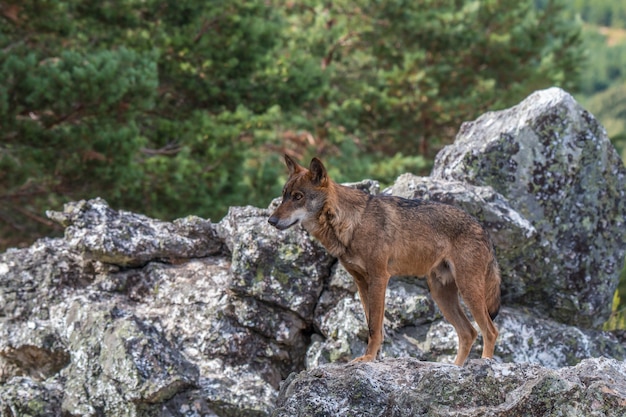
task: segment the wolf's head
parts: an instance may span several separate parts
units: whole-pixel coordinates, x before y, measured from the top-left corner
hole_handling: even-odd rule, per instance
[[[281,203],[268,220],[271,225],[281,230],[286,229],[300,222],[307,228],[307,224],[316,220],[327,199],[331,181],[322,162],[317,158],[313,158],[308,169],[301,166],[286,154],[285,161],[289,171],[289,177],[283,189],[283,198]]]

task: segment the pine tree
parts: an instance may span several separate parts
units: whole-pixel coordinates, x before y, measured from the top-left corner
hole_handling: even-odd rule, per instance
[[[556,85],[572,90],[576,86],[583,57],[580,38],[580,27],[565,14],[562,1],[548,0],[543,10],[535,10],[531,1],[505,0],[476,1],[438,0],[407,1],[403,0],[367,1],[340,0],[329,3],[311,1],[292,12],[302,35],[313,43],[312,50],[321,55],[321,64],[329,73],[330,80],[321,101],[325,106],[316,115],[325,127],[323,131],[332,141],[340,142],[342,137],[351,136],[370,152],[377,152],[390,156],[399,153],[432,158],[441,145],[449,142],[462,122],[476,117],[486,110],[513,105],[534,90]]]
[[[197,0],[161,1],[38,1],[0,2],[3,23],[0,29],[0,170],[0,229],[6,243],[19,244],[53,226],[43,216],[44,209],[58,209],[65,201],[102,196],[115,206],[169,219],[190,214],[212,217],[222,216],[229,205],[264,195],[246,186],[250,178],[245,162],[259,144],[267,141],[282,113],[314,97],[319,80],[314,71],[299,71],[306,66],[306,57],[288,62],[280,57],[283,23],[278,13],[262,1],[235,0],[206,2]]]
[[[529,0],[460,0],[378,1],[352,0],[287,2],[282,0],[134,0],[106,1],[82,0],[7,0],[0,2],[0,204],[0,246],[24,244],[54,227],[43,215],[45,209],[59,209],[65,201],[101,196],[114,206],[166,219],[192,214],[219,219],[230,205],[263,205],[279,193],[283,168],[277,154],[287,150],[303,158],[317,154],[328,159],[338,181],[372,176],[387,182],[403,171],[424,171],[439,147],[451,140],[462,121],[472,119],[489,109],[511,105],[535,89],[558,84],[569,89],[575,82],[581,58],[578,27],[561,13],[560,1],[546,0],[546,7],[537,13]]]

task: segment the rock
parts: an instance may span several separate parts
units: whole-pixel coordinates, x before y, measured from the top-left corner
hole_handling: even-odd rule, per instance
[[[69,363],[70,357],[67,347],[67,341],[62,336],[58,328],[52,324],[55,317],[56,306],[76,291],[80,292],[94,280],[95,267],[92,262],[84,260],[61,239],[40,239],[27,249],[11,249],[0,255],[0,385],[15,376],[29,376],[37,380],[42,380],[54,376]]]
[[[31,247],[23,249],[11,249],[0,255],[0,317],[8,317],[14,319],[48,319],[50,314],[50,307],[61,300],[74,289],[85,287],[93,281],[95,274],[95,266],[90,262],[85,260],[77,253],[62,239],[41,239],[34,243]]]
[[[226,217],[219,223],[219,234],[225,237],[225,241],[232,254],[232,267],[233,279],[230,284],[230,289],[242,295],[253,297],[268,303],[293,311],[305,320],[311,321],[314,307],[321,292],[324,277],[329,275],[330,267],[335,261],[318,242],[311,240],[302,227],[297,226],[285,231],[278,231],[267,223],[270,211],[248,207],[243,208],[231,208]]]
[[[575,365],[587,358],[600,357],[609,357],[621,360],[626,359],[626,346],[611,333],[594,330],[586,330],[539,317],[516,308],[504,307],[495,321],[500,333],[496,346],[495,359],[502,362],[521,363],[532,363],[553,369]],[[457,347],[457,336],[452,326],[443,319],[432,323],[427,330],[425,336],[417,341],[419,346],[427,353],[426,360],[453,363]],[[480,358],[481,353],[482,339],[479,337],[472,350],[470,358]],[[410,356],[406,353],[398,356]],[[475,322],[474,328],[478,328]]]
[[[622,343],[614,334],[602,331],[582,329],[577,327],[560,323],[545,317],[538,317],[534,314],[515,308],[505,307],[497,319],[500,332],[500,336],[498,340],[497,355],[503,362],[539,364],[548,368],[557,369],[562,367],[575,365],[587,358],[604,357],[614,358],[618,360],[626,360],[626,344]],[[474,357],[479,357],[477,350]]]
[[[477,186],[491,186],[497,192],[505,196],[512,207],[533,225],[537,232],[536,236],[515,263],[523,273],[523,295],[515,291],[514,302],[540,310],[563,322],[585,327],[597,327],[607,320],[626,249],[626,235],[622,233],[626,211],[626,170],[601,125],[568,94],[557,87],[533,93],[519,105],[503,111],[487,113],[476,120],[462,125],[454,143],[444,148],[437,156],[432,175],[433,179],[465,182]]]
[[[223,250],[222,243],[217,237],[213,224],[209,221],[192,216],[169,223],[149,218],[142,215],[111,209],[104,200],[97,198],[92,200],[66,204],[63,212],[47,211],[47,216],[65,227],[65,240],[80,253],[98,261],[123,266],[135,266],[144,265],[152,260],[202,257],[217,254]]]
[[[135,314],[152,323],[158,324],[158,329],[169,340],[175,341],[177,348],[186,359],[198,368],[199,376],[194,387],[178,391],[176,395],[162,405],[174,415],[187,415],[194,411],[202,415],[235,415],[248,416],[267,415],[274,402],[279,383],[303,361],[306,343],[305,330],[307,326],[296,314],[264,303],[251,297],[240,297],[230,291],[229,286],[233,279],[230,260],[222,257],[201,258],[174,265],[151,263],[142,269],[147,281],[154,283],[154,290],[147,292],[140,305],[135,307]]]
[[[64,325],[72,358],[70,365],[61,372],[66,380],[62,405],[64,410],[73,415],[91,416],[100,414],[111,415],[134,415],[142,410],[146,405],[164,402],[179,392],[196,385],[198,378],[198,369],[181,355],[179,350],[174,348],[152,324],[143,322],[129,312],[116,307],[109,311],[108,305],[87,300],[76,299],[68,308]]]
[[[211,256],[194,257],[205,253],[201,247],[178,253],[175,258],[157,256],[157,252],[141,252],[141,257],[133,255],[128,242],[112,237],[118,233],[107,229],[111,236],[92,245],[88,252],[74,240],[107,223],[97,214],[104,209],[107,218],[120,222],[113,230],[124,229],[124,217],[135,222],[134,242],[149,240],[166,242],[175,225],[132,214],[115,212],[100,200],[81,203],[87,214],[83,222],[72,222],[73,232],[64,239],[43,239],[29,248],[0,254],[0,296],[2,300],[0,322],[0,382],[9,386],[28,385],[34,399],[51,397],[57,414],[136,416],[152,415],[162,409],[179,416],[195,411],[207,415],[268,416],[274,403],[280,381],[303,366],[311,328],[313,309],[333,260],[300,230],[271,237],[264,209],[236,209],[219,225],[211,226],[213,247],[221,249]],[[258,293],[246,287],[246,279],[257,276],[266,266],[270,258],[279,269],[267,269],[269,287]],[[0,391],[0,402],[10,404],[16,410],[27,410],[28,404],[17,403],[11,390]],[[288,266],[302,271],[287,280],[275,278],[276,271],[286,273]],[[48,381],[58,381],[59,390],[44,390]],[[123,254],[123,262],[109,263],[117,254]],[[202,245],[200,237],[193,245]]]
[[[70,363],[70,355],[64,341],[59,336],[55,330],[46,325],[42,326],[32,321],[26,325],[34,327],[31,332],[22,332],[16,329],[7,336],[0,351],[0,382],[7,380],[9,375],[29,376],[40,381],[55,375]],[[6,326],[5,330],[10,330],[11,326]],[[24,340],[15,340],[20,338]]]
[[[346,361],[364,352],[367,334],[363,313],[352,278],[298,227],[285,233],[274,232],[267,224],[267,210],[234,207],[225,219],[214,227],[215,237],[223,249],[213,256],[175,260],[157,259],[141,265],[120,267],[81,255],[81,248],[63,239],[43,239],[27,249],[12,250],[0,255],[0,274],[3,315],[0,319],[0,402],[33,415],[41,398],[50,405],[41,412],[50,414],[143,416],[166,415],[267,416],[274,410],[280,382],[292,372],[330,362]],[[605,355],[624,359],[623,347],[613,338],[601,332],[583,331],[504,307],[497,323],[502,333],[496,351],[499,360],[524,360],[555,367],[572,364],[590,356]],[[386,341],[382,356],[449,361],[455,356],[456,336],[430,298],[424,282],[408,277],[393,279],[387,291]],[[472,355],[477,358],[481,344],[477,342]],[[289,274],[290,268],[295,272],[285,281],[280,274]],[[166,235],[152,238],[164,241]],[[171,226],[160,229],[166,234]]]
[[[63,212],[49,212],[50,217],[67,226],[64,239],[40,239],[30,247],[0,254],[0,417],[20,415],[51,416],[269,416],[278,402],[277,415],[345,415],[348,409],[354,415],[488,415],[624,415],[624,366],[626,337],[572,326],[578,320],[587,327],[593,320],[590,314],[611,285],[610,265],[594,276],[577,305],[572,270],[582,256],[548,258],[561,274],[530,276],[543,270],[536,253],[553,256],[565,241],[563,223],[545,214],[539,221],[529,214],[523,193],[509,195],[495,184],[461,182],[453,177],[422,178],[404,174],[386,193],[444,201],[465,207],[485,224],[495,240],[504,275],[504,304],[496,323],[500,330],[494,362],[471,361],[465,369],[420,360],[450,362],[456,353],[456,335],[431,299],[424,281],[409,277],[395,277],[387,289],[386,335],[381,362],[353,365],[339,364],[364,353],[367,337],[364,315],[352,277],[298,226],[280,233],[266,223],[270,210],[247,207],[233,208],[218,224],[194,217],[167,222],[113,209],[100,199],[67,204]],[[619,250],[618,237],[588,241],[605,247],[588,251],[588,266],[599,265],[611,244]],[[603,218],[592,217],[571,229],[601,232]],[[351,185],[378,194],[378,183],[367,180]],[[589,138],[575,145],[603,144],[590,124]],[[619,200],[621,187],[615,186],[607,193]],[[479,357],[481,345],[478,339],[470,357]],[[560,310],[552,315],[570,324],[556,322],[548,313],[552,307]],[[619,223],[608,207],[606,222]],[[610,168],[611,154],[599,160]],[[574,198],[567,195],[563,199],[571,207]],[[309,373],[294,374],[307,367]],[[567,310],[571,319],[561,319]]]
[[[58,381],[51,380],[43,382],[36,381],[30,378],[24,377],[15,377],[10,384],[0,384],[0,416],[7,417],[19,416],[40,417],[62,417],[62,413],[61,400],[63,392],[62,384]]]
[[[322,416],[461,416],[503,416],[586,415],[621,416],[626,413],[626,364],[612,359],[598,358],[585,360],[575,367],[552,370],[529,364],[496,363],[492,361],[474,360],[462,368],[451,365],[423,362],[410,358],[390,359],[379,362],[342,365],[325,365],[313,370],[291,375],[281,388],[273,417]]]

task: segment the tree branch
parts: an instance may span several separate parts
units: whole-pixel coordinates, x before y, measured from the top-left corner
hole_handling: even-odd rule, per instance
[[[327,54],[322,60],[321,67],[324,71],[331,63],[333,59],[335,52],[341,47],[343,47],[349,44],[352,38],[358,35],[356,32],[350,32],[343,36],[336,42],[331,46]]]
[[[140,151],[144,154],[151,156],[161,155],[166,156],[172,156],[178,154],[182,150],[182,146],[174,143],[170,143],[159,149],[140,148]]]

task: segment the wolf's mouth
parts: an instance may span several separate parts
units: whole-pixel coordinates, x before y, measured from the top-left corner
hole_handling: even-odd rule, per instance
[[[287,225],[283,225],[279,223],[275,226],[277,229],[281,230],[285,230],[293,226],[299,222],[299,219],[296,219],[291,223]]]
[[[296,219],[291,223],[286,225],[281,223],[280,221],[281,220],[276,217],[271,217],[268,221],[270,224],[279,230],[285,230],[291,227],[300,221],[298,220],[300,219]]]

